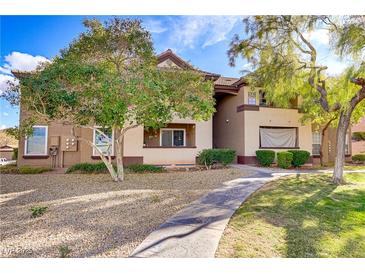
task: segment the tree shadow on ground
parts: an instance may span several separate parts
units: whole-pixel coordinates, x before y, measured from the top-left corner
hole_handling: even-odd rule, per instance
[[[339,256],[354,257],[365,256],[365,243],[357,242],[364,239],[365,231],[356,232],[365,228],[365,190],[353,188],[339,191],[336,186],[330,183],[329,175],[297,175],[297,176],[283,179],[278,182],[271,183],[253,197],[237,211],[234,218],[244,218],[244,214],[250,214],[276,227],[282,227],[285,231],[285,247],[280,254],[285,257],[334,257]],[[244,225],[241,229],[245,229]]]

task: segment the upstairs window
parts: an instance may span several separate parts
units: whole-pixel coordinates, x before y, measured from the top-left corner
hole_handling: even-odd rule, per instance
[[[267,93],[261,90],[259,92],[259,105],[262,106],[267,106],[266,94]]]
[[[185,146],[185,129],[170,129],[164,128],[166,129],[161,129],[160,136],[160,145],[163,147],[180,147]]]
[[[25,141],[25,155],[47,155],[47,148],[48,130],[48,126],[33,126],[33,130],[32,135],[27,137]]]

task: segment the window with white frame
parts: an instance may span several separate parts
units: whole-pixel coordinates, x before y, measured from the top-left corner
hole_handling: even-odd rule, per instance
[[[166,129],[161,129],[160,134],[160,146],[165,147],[180,147],[185,146],[185,142],[186,136],[185,129],[172,129],[164,128]]]
[[[32,136],[27,136],[25,140],[25,155],[47,155],[47,150],[48,130],[48,126],[33,126]]]
[[[93,130],[93,142],[101,152],[105,155],[115,156],[114,155],[114,132],[112,129],[108,128],[98,128]],[[99,156],[98,152],[94,147],[93,149],[93,155],[95,156]]]
[[[312,154],[315,155],[320,155],[321,143],[321,133],[319,132],[313,132],[312,135]]]

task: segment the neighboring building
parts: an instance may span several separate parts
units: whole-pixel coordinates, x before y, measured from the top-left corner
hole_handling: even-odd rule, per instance
[[[11,160],[13,159],[14,151],[15,148],[11,146],[7,145],[5,145],[0,147],[0,158],[6,158],[7,160]]]
[[[317,150],[316,140],[316,133],[312,133],[312,124],[301,125],[300,120],[301,115],[298,111],[296,100],[292,102],[292,107],[288,109],[272,107],[266,100],[264,92],[251,90],[243,79],[223,77],[217,74],[198,70],[208,79],[213,80],[215,85],[216,111],[213,118],[203,123],[188,119],[175,119],[164,128],[154,131],[148,131],[142,126],[129,130],[126,134],[124,144],[124,161],[127,165],[133,163],[141,163],[159,165],[195,164],[197,154],[205,148],[232,148],[237,152],[237,163],[256,163],[255,151],[261,149],[272,149],[277,151],[291,149],[303,149],[315,154]],[[101,160],[89,145],[84,142],[75,140],[71,135],[71,126],[55,122],[48,125],[39,124],[34,127],[33,136],[20,139],[19,146],[18,165],[66,167],[82,162],[96,162]],[[168,49],[158,56],[158,67],[164,67],[195,68]],[[106,140],[96,131],[82,128],[77,130],[77,135],[92,141],[101,148],[105,148]],[[328,152],[327,161],[331,161],[333,154],[333,150]],[[20,121],[26,116],[21,108]],[[113,132],[107,132],[113,140],[115,136]],[[330,140],[334,133],[329,130]],[[114,145],[110,154],[114,155]]]
[[[362,135],[365,136],[365,117],[363,117],[357,124],[352,127],[353,138],[352,139],[352,153],[353,155],[363,153],[365,153],[365,140],[358,140],[358,138],[356,136],[355,132],[362,132]]]

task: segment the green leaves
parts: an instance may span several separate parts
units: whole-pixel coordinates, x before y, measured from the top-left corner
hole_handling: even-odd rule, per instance
[[[174,117],[189,118],[200,120],[210,119],[214,111],[213,84],[205,80],[202,74],[192,70],[176,69],[159,69],[153,48],[150,33],[143,28],[141,22],[137,20],[115,18],[103,24],[97,20],[84,20],[86,30],[66,48],[50,63],[31,74],[21,79],[20,87],[22,91],[22,105],[33,114],[32,118],[41,117],[47,120],[61,120],[76,125],[97,125],[105,127],[111,127],[123,128],[131,124],[143,125],[147,127],[158,128],[171,121]]]

